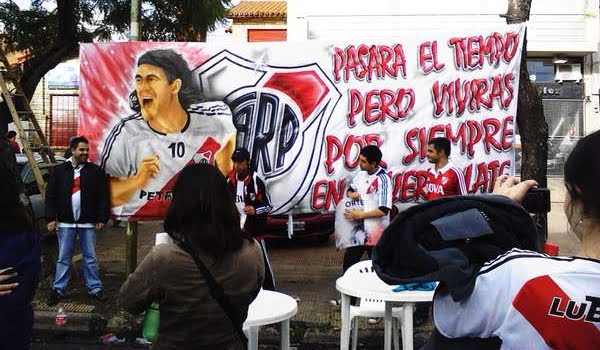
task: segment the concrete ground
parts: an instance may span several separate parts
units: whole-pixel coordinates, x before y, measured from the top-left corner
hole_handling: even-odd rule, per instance
[[[278,290],[298,299],[298,312],[291,322],[291,346],[302,349],[339,349],[339,310],[330,306],[329,300],[338,298],[339,294],[335,289],[335,279],[340,276],[343,253],[336,251],[332,235],[326,244],[308,240],[292,241],[285,239],[269,242],[268,247]],[[112,332],[130,337],[140,336],[139,325],[141,317],[133,317],[120,310],[115,299],[118,289],[125,278],[125,229],[109,227],[97,235],[97,247],[102,276],[110,301],[105,304],[98,304],[86,295],[85,290],[76,275],[73,279],[67,300],[60,304],[69,314],[68,326],[57,329],[53,321],[57,307],[48,308],[44,302],[52,279],[48,276],[40,287],[36,303],[36,335],[42,339],[54,334],[63,335],[70,330],[97,339],[99,334]],[[549,241],[559,243],[561,256],[576,254],[580,246],[574,235],[568,232],[566,218],[563,212],[564,192],[561,179],[550,179],[552,210],[548,215]],[[139,225],[138,257],[142,260],[154,243],[154,233],[162,231],[162,222],[145,222]],[[371,325],[361,322],[360,349],[377,349],[382,347],[383,336],[382,332],[383,324]],[[278,327],[263,327],[258,340],[263,349],[277,348],[278,338]],[[415,330],[415,348],[419,347],[429,335],[431,323]],[[81,270],[81,261],[75,264]]]

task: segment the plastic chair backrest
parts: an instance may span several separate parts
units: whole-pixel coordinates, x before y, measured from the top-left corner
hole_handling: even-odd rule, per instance
[[[391,286],[382,281],[377,275],[375,271],[371,260],[364,260],[352,265],[344,274],[342,278],[347,281],[350,285],[356,285],[358,289],[364,289],[365,285],[368,285],[369,289],[376,290],[382,290],[389,291],[394,286]]]

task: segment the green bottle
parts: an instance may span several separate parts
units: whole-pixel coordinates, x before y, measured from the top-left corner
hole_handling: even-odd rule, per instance
[[[159,321],[160,316],[159,315],[159,305],[157,302],[153,302],[150,307],[146,310],[143,322],[143,337],[148,341],[154,343],[158,337]]]

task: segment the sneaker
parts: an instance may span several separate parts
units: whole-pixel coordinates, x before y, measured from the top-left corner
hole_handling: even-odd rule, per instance
[[[118,228],[123,228],[127,227],[127,224],[120,220],[115,220],[113,223],[113,227]]]
[[[93,298],[101,302],[105,302],[109,299],[108,298],[103,290],[101,290],[96,293],[91,295]]]
[[[64,296],[57,291],[53,289],[47,299],[46,304],[49,306],[53,306],[57,304],[63,299],[64,299]]]
[[[329,302],[332,307],[336,307],[337,308],[341,307],[341,299],[333,299],[329,301]]]
[[[382,318],[368,318],[367,323],[371,325],[374,325],[379,323],[381,319]]]

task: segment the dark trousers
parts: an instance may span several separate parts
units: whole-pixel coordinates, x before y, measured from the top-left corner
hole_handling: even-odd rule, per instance
[[[265,276],[262,288],[268,290],[275,291],[275,283],[271,265],[267,252],[266,244],[263,238],[258,240],[260,245],[263,257],[264,264],[265,268]]]
[[[371,258],[372,248],[373,247],[361,245],[357,246],[346,248],[344,255],[343,264],[343,274],[353,265],[361,261],[363,255],[364,255],[365,251],[370,259]]]

